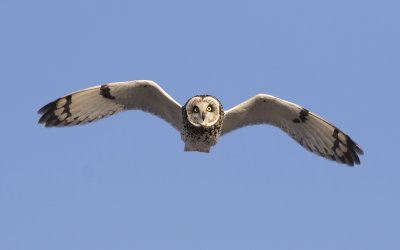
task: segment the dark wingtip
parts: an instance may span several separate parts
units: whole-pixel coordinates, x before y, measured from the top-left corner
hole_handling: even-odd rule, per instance
[[[349,166],[360,165],[360,162],[359,155],[362,155],[364,153],[360,147],[347,135],[341,131],[337,128],[335,128],[332,136],[335,138],[334,147],[333,145],[332,149],[334,153],[338,148],[340,143],[347,145],[347,150],[344,152],[342,152],[344,156],[338,157],[337,161],[341,163],[345,164]],[[346,137],[345,142],[341,141],[338,135],[340,133],[341,133]]]
[[[349,145],[350,143],[353,149],[354,147],[354,149],[358,154],[363,155],[364,153],[364,152],[359,145],[348,136],[346,134],[347,139],[349,143]]]
[[[43,114],[49,110],[52,109],[54,109],[56,104],[59,99],[56,100],[47,104],[41,108],[36,112],[39,114]]]
[[[52,126],[48,123],[55,117],[52,118],[53,115],[54,117],[54,111],[56,107],[56,103],[60,100],[58,99],[54,101],[49,103],[41,108],[42,109],[39,109],[37,113],[42,115],[39,120],[38,123],[40,124],[47,123],[45,124],[46,128]]]
[[[358,165],[361,163],[358,155],[363,155],[364,153],[364,152],[359,145],[352,140],[348,135],[347,138],[347,139],[351,154],[351,155],[353,158],[354,162]]]

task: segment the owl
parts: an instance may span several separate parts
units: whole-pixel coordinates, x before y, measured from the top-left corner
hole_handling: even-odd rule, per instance
[[[99,120],[126,110],[140,110],[151,113],[163,119],[180,132],[181,138],[185,144],[184,151],[196,151],[209,153],[212,146],[216,145],[220,137],[234,130],[248,125],[267,124],[277,127],[281,129],[306,149],[330,160],[349,165],[360,164],[359,155],[363,155],[363,150],[345,133],[327,120],[298,105],[267,94],[259,94],[226,111],[216,97],[209,95],[200,95],[192,97],[182,106],[169,95],[158,85],[154,82],[149,80],[136,80],[138,81],[118,82],[96,86],[78,91],[59,98],[41,108],[38,113],[42,115],[39,120],[40,124],[44,123],[46,127],[56,127],[81,125]]]

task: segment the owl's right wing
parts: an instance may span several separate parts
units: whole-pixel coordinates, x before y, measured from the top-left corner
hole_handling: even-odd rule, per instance
[[[349,165],[360,164],[358,154],[363,154],[362,149],[347,135],[334,125],[321,117],[296,104],[265,94],[259,94],[240,104],[226,111],[221,134],[224,135],[234,130],[248,125],[263,124],[269,124],[280,128],[305,148],[325,158]]]
[[[44,123],[46,127],[80,125],[92,122],[126,110],[140,110],[151,113],[163,119],[169,123],[176,129],[180,131],[182,127],[182,118],[181,105],[170,96],[158,85],[155,82],[146,80],[137,80],[139,81],[119,82],[96,86],[78,91],[59,98],[41,108],[38,112],[41,116],[39,123]]]

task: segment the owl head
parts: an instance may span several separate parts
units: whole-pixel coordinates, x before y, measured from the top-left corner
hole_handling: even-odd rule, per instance
[[[198,95],[200,96],[195,96],[188,100],[184,107],[183,112],[184,118],[186,118],[190,124],[196,127],[203,128],[208,128],[214,126],[217,122],[222,120],[223,116],[223,109],[221,104],[218,99],[213,96],[207,95]]]

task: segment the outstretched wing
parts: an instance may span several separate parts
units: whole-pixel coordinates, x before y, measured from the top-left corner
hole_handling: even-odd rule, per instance
[[[280,128],[305,148],[325,158],[352,166],[355,164],[360,164],[358,154],[363,154],[362,149],[347,135],[334,125],[321,117],[296,104],[265,94],[259,94],[240,104],[233,108],[226,111],[222,129],[222,135],[226,134],[234,130],[248,125],[263,124],[269,124]]]
[[[155,82],[146,80],[137,80],[139,81],[119,82],[96,86],[78,91],[59,98],[41,108],[38,113],[42,115],[38,123],[44,123],[46,127],[80,125],[92,122],[126,110],[134,110],[139,109],[153,114],[165,120],[180,132],[182,124],[181,106],[160,87]]]

